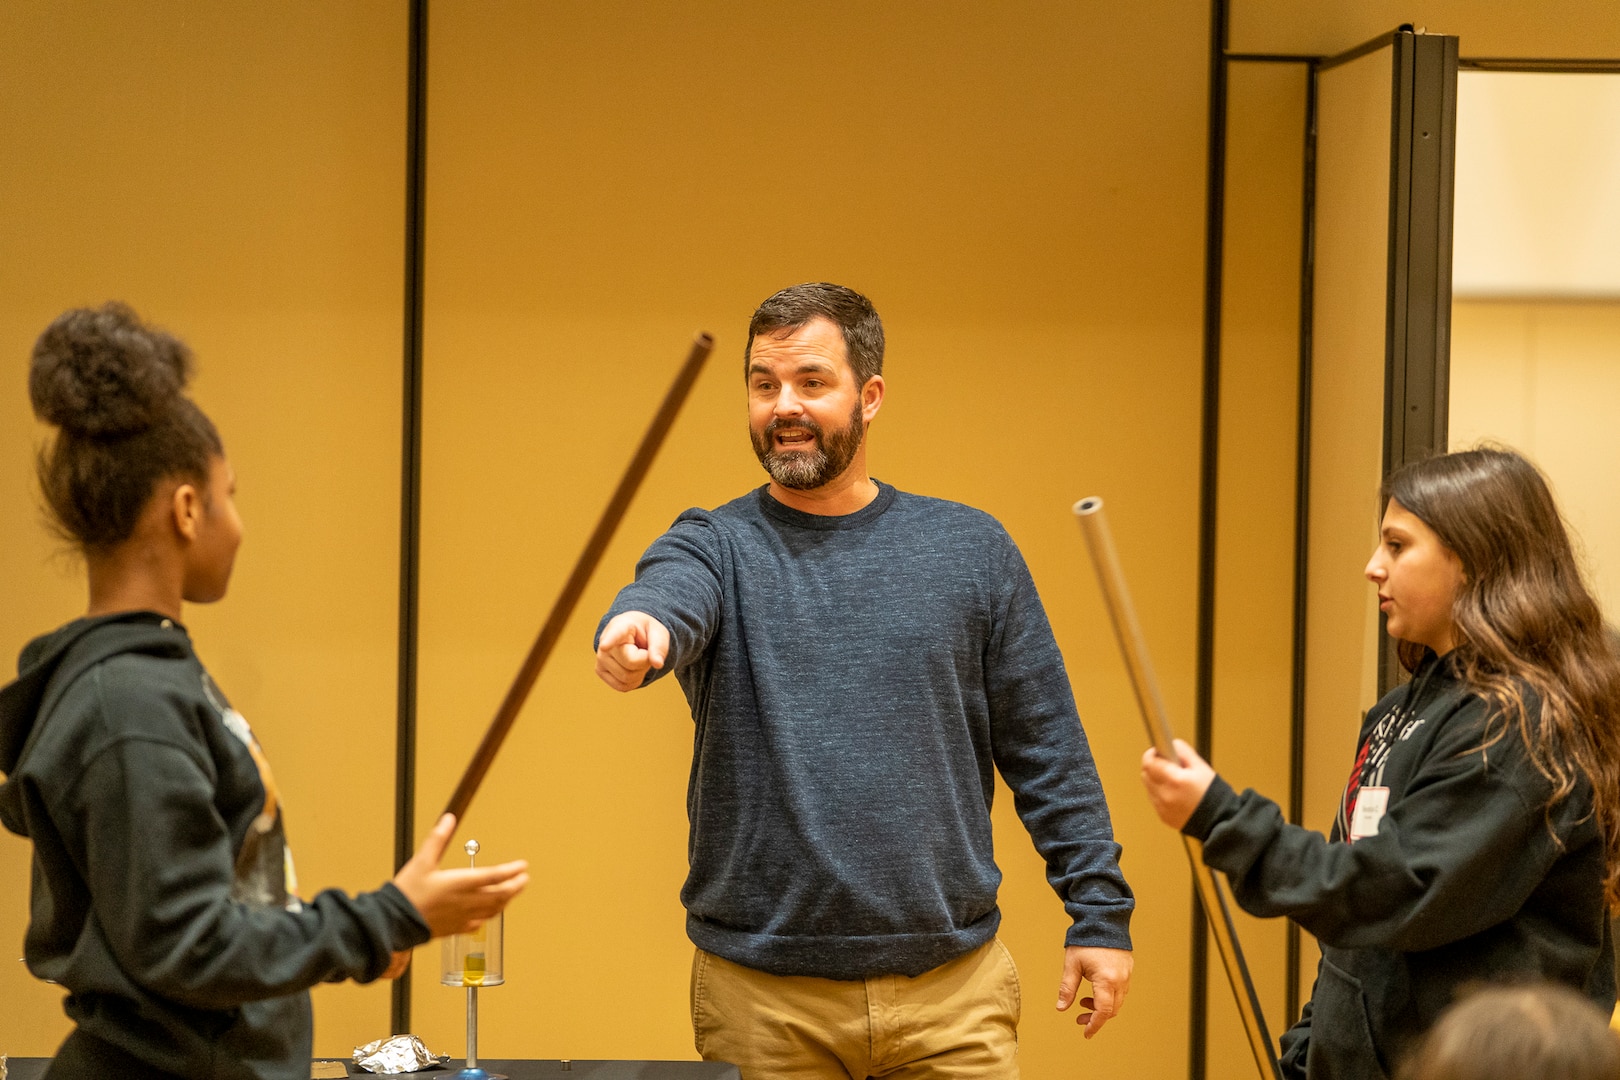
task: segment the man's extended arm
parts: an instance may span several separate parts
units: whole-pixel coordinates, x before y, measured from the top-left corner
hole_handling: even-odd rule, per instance
[[[598,633],[596,648],[596,673],[607,685],[622,692],[633,690],[658,677],[669,666],[688,664],[706,646],[718,622],[721,604],[717,532],[704,511],[688,510],[666,532],[652,543],[637,564],[635,581],[620,591]]]

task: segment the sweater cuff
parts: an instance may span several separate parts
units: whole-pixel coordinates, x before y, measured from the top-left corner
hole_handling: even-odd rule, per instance
[[[1181,833],[1204,842],[1213,830],[1221,821],[1235,813],[1238,808],[1238,796],[1228,783],[1217,774],[1190,818],[1181,828]]]
[[[1107,948],[1132,951],[1132,943],[1128,927],[1121,925],[1100,925],[1093,923],[1087,925],[1072,925],[1065,934],[1065,947],[1088,947]]]
[[[390,923],[395,936],[392,950],[397,951],[422,945],[431,939],[431,930],[413,903],[391,882],[385,882],[377,892],[378,897],[391,916]]]
[[[1129,927],[1136,902],[1122,879],[1117,884],[1122,894],[1109,900],[1094,896],[1087,902],[1069,903],[1064,906],[1073,920],[1065,935],[1065,945],[1131,950],[1132,945]]]

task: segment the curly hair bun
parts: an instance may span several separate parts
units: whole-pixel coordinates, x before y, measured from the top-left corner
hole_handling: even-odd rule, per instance
[[[95,438],[118,438],[150,429],[179,403],[192,369],[192,354],[185,344],[166,332],[145,324],[128,305],[114,301],[97,308],[71,309],[55,319],[39,337],[32,354],[29,385],[31,403],[38,418],[72,434]]]

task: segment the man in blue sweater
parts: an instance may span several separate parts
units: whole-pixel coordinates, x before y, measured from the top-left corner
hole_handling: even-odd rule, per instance
[[[1086,978],[1094,994],[1080,1001],[1087,1038],[1119,1010],[1132,970],[1128,924],[1135,901],[1121,873],[1106,804],[1052,632],[1021,554],[994,518],[959,504],[902,493],[868,476],[864,435],[884,401],[882,324],[870,301],[853,290],[825,283],[794,286],[767,299],[752,317],[745,357],[750,433],[770,483],[713,511],[688,510],[651,546],[598,629],[596,672],[615,690],[630,691],[674,670],[697,723],[688,801],[690,873],[682,893],[695,954],[691,1000],[698,1052],[740,1065],[745,1079],[1017,1077],[1018,974],[1000,941],[990,810],[998,768],[1070,917],[1057,1009],[1068,1009]]]

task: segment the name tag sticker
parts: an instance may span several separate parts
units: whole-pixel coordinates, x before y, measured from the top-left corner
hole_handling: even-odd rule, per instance
[[[1351,819],[1350,838],[1352,842],[1376,834],[1380,823],[1386,811],[1389,797],[1389,789],[1385,787],[1362,787],[1357,793],[1354,810]]]

